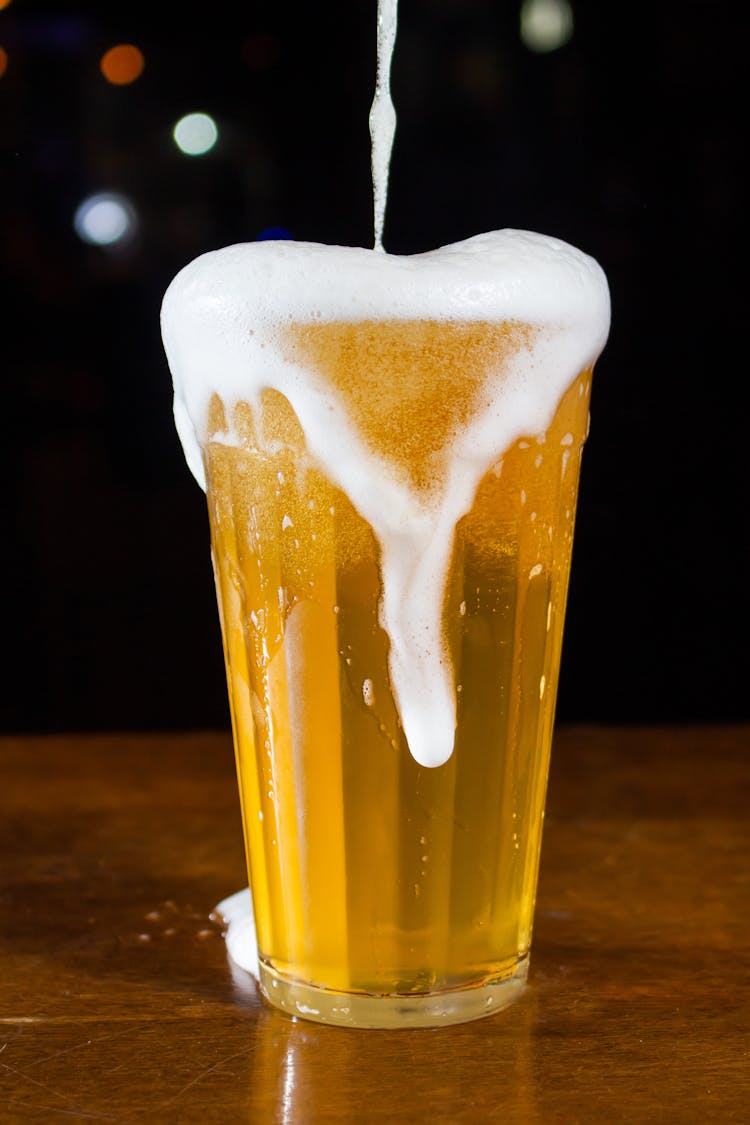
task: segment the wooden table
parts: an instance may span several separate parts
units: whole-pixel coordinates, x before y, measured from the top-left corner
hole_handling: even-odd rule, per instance
[[[84,736],[0,739],[0,902],[0,1120],[4,1122],[433,1122],[699,1122],[750,1121],[750,825],[750,728],[577,728],[561,729],[556,739],[529,990],[520,1004],[485,1021],[437,1031],[359,1032],[295,1022],[262,1005],[251,982],[228,964],[220,932],[208,917],[217,900],[244,885],[245,875],[230,742],[227,734]]]

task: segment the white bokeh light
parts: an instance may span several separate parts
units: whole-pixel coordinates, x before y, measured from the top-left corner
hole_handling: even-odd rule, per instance
[[[76,208],[73,223],[75,231],[82,240],[90,244],[102,246],[110,246],[128,239],[135,232],[136,216],[134,207],[126,197],[120,194],[111,192],[103,192],[88,197]]]
[[[535,52],[551,52],[563,46],[571,39],[573,32],[573,10],[568,0],[524,0],[520,14],[520,36],[525,46]]]
[[[204,113],[191,113],[181,118],[174,127],[173,136],[178,147],[184,154],[193,156],[202,155],[213,148],[218,138],[218,129],[214,120],[208,115]]]

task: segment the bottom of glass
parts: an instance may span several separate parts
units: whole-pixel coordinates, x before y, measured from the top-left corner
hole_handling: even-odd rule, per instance
[[[375,1029],[398,1029],[447,1026],[486,1017],[508,1006],[519,998],[525,987],[528,971],[528,957],[524,957],[511,975],[473,987],[422,995],[373,995],[332,991],[285,978],[270,966],[261,962],[259,979],[261,991],[270,1004],[292,1016],[330,1025]]]

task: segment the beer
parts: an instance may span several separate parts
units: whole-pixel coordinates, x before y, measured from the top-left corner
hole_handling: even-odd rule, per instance
[[[448,1023],[491,1013],[514,999],[526,979],[581,450],[587,433],[591,367],[600,347],[607,302],[595,269],[579,323],[566,310],[526,320],[504,292],[478,302],[486,313],[506,304],[509,315],[461,318],[467,301],[429,294],[427,299],[376,289],[384,315],[341,317],[316,308],[299,318],[234,307],[207,336],[205,326],[216,317],[216,294],[235,285],[234,262],[224,288],[185,282],[179,296],[180,341],[165,319],[184,436],[201,448],[263,990],[271,1002],[295,1014],[361,1027]],[[294,298],[303,313],[310,301],[309,260],[328,248],[287,248],[278,253],[304,262],[305,297]],[[346,277],[320,303],[336,312],[349,303]],[[345,275],[349,256],[371,252],[335,250]],[[192,363],[202,376],[177,382]],[[420,315],[394,316],[401,303]],[[262,270],[257,247],[249,267]]]

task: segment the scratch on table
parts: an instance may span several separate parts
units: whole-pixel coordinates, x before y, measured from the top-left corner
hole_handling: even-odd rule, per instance
[[[113,1115],[100,1112],[91,1112],[76,1108],[69,1109],[57,1106],[50,1106],[37,1103],[19,1102],[12,1100],[5,1103],[5,1108],[10,1109],[17,1107],[21,1109],[26,1113],[30,1110],[41,1110],[50,1113],[72,1117],[79,1121],[83,1119],[100,1120],[115,1120]]]
[[[138,1053],[133,1052],[129,1053],[125,1059],[113,1066],[99,1072],[100,1077],[107,1077],[122,1070],[133,1069],[135,1065],[140,1063],[141,1058],[146,1054],[149,1054],[149,1049]]]
[[[126,1036],[140,1030],[147,1025],[140,1024],[133,1027],[129,1027],[121,1031],[113,1032],[109,1034],[84,1041],[62,1049],[51,1054],[35,1060],[32,1065],[36,1066],[61,1056],[75,1051],[87,1046]]]
[[[208,1076],[211,1073],[230,1061],[243,1055],[247,1055],[255,1049],[251,1046],[220,1059],[205,1069],[165,1102],[160,1104],[166,1106],[170,1105],[184,1094],[188,1090]]]
[[[67,1100],[66,1096],[58,1091],[40,1082],[29,1075],[5,1063],[0,1063],[0,1068],[29,1082],[37,1086],[53,1096]]]
[[[58,1106],[48,1106],[35,1102],[17,1102],[12,1099],[5,1103],[6,1107],[17,1104],[23,1106],[25,1110],[36,1109],[47,1112],[67,1115],[78,1119],[87,1118],[112,1119],[112,1115],[106,1114],[89,1112],[70,1102],[69,1098],[53,1088],[38,1081],[27,1074],[5,1063],[0,1063],[0,1068],[31,1083],[52,1096],[63,1099],[68,1103],[66,1107]],[[6,1048],[7,1042],[2,1049]]]

